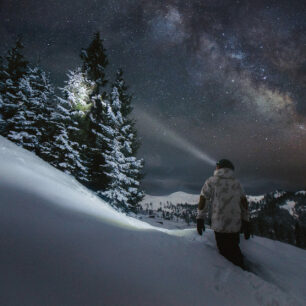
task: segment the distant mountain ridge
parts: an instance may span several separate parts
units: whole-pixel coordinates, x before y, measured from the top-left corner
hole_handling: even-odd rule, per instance
[[[144,198],[141,203],[142,205],[147,203],[151,203],[154,205],[161,203],[171,202],[174,204],[182,204],[186,203],[191,204],[198,204],[199,194],[192,194],[181,191],[179,191],[166,195],[158,196],[146,194]],[[261,201],[264,197],[264,195],[257,195],[259,196],[252,195],[248,195],[248,200],[252,202],[257,202]],[[299,191],[302,192],[306,192],[304,191]]]
[[[153,207],[157,207],[157,209],[160,205],[160,203],[165,203],[170,202],[174,204],[186,204],[184,203],[193,204],[197,204],[199,197],[199,195],[186,193],[187,192],[177,191],[179,192],[175,192],[168,195],[158,196],[150,195],[146,194],[140,205],[142,205],[153,203]]]
[[[247,195],[254,234],[265,237],[278,240],[306,248],[306,191],[303,190],[295,192],[291,192],[279,190],[262,195]],[[178,222],[185,222],[188,226],[196,223],[197,205],[200,194],[191,194],[180,191],[168,195],[160,196],[146,195],[141,204],[140,213],[155,218],[162,220],[175,220]],[[209,216],[206,221],[209,223]]]

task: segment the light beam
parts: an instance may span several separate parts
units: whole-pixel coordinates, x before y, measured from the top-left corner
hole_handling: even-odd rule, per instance
[[[215,165],[217,162],[206,153],[202,151],[193,144],[176,133],[172,130],[167,127],[161,122],[155,118],[153,118],[151,114],[149,115],[145,112],[139,109],[135,110],[137,116],[137,120],[142,121],[143,124],[153,130],[162,130],[164,132],[160,134],[164,137],[158,138],[160,139],[168,144],[169,143],[178,148],[184,151],[205,162],[210,165]],[[156,133],[153,134],[156,136]]]

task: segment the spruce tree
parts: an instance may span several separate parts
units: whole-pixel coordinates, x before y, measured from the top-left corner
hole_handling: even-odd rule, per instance
[[[25,58],[23,54],[24,45],[23,45],[21,37],[19,37],[16,42],[15,46],[11,49],[10,49],[6,58],[7,62],[7,70],[6,70],[11,80],[16,83],[26,74],[28,67],[28,62]]]
[[[7,120],[13,117],[17,111],[20,103],[18,95],[19,89],[19,85],[20,79],[26,75],[28,68],[28,64],[27,60],[23,57],[23,45],[19,37],[14,47],[10,49],[6,58],[6,65],[2,65],[2,69],[0,79],[1,106],[0,113],[1,111],[0,131],[1,135],[6,137],[9,131],[7,127]]]
[[[61,123],[57,129],[61,137],[57,136],[57,143],[64,140],[69,145],[71,153],[67,156],[70,161],[70,165],[65,171],[74,175],[81,183],[88,184],[88,170],[86,162],[83,157],[86,147],[85,142],[86,136],[83,131],[86,126],[86,114],[89,108],[89,98],[92,88],[92,84],[86,78],[80,68],[78,68],[73,71],[69,71],[67,75],[68,79],[65,83],[64,87],[60,89],[62,93],[62,97],[57,97],[57,102],[61,105],[59,115],[57,115]]]
[[[132,155],[136,155],[140,145],[140,143],[137,136],[137,131],[135,127],[135,122],[134,120],[130,118],[131,113],[133,109],[132,104],[131,106],[132,101],[132,97],[128,92],[128,87],[123,77],[123,73],[122,69],[118,69],[115,81],[113,85],[117,88],[120,101],[121,101],[121,111],[122,115],[125,119],[125,122],[130,126],[128,131],[127,132],[131,137],[130,142],[131,140],[131,147],[132,151],[130,152]]]
[[[122,128],[120,128],[122,136],[124,143],[123,152],[126,157],[134,158],[134,163],[131,163],[130,176],[134,181],[139,182],[143,179],[143,173],[144,161],[141,159],[139,160],[136,158],[140,143],[137,136],[137,132],[135,126],[135,121],[130,118],[131,113],[133,109],[131,103],[132,105],[132,96],[128,92],[128,87],[123,77],[123,73],[122,69],[118,69],[116,76],[116,79],[113,85],[113,88],[117,88],[118,98],[121,103],[121,112],[123,120]],[[130,196],[130,200],[131,205],[136,206],[141,201],[144,196],[144,194],[140,187],[140,184],[137,184],[130,187],[134,189]]]
[[[5,70],[3,58],[0,55],[0,127],[3,126],[3,123],[1,123],[2,119],[2,113],[3,101],[2,96],[4,92],[5,84]],[[2,134],[1,131],[0,134]]]
[[[49,163],[66,173],[82,179],[86,176],[86,168],[83,164],[80,154],[79,143],[71,139],[71,134],[78,130],[77,124],[73,119],[73,115],[71,106],[67,100],[60,97],[56,97],[55,108],[51,115],[49,124],[53,126],[54,131],[51,136],[51,138],[46,142],[50,144],[50,152],[46,152],[45,159],[48,159]]]
[[[100,191],[105,190],[108,186],[110,182],[109,178],[106,174],[106,169],[105,171],[106,163],[104,153],[109,147],[110,142],[109,140],[112,136],[112,131],[110,127],[109,117],[107,113],[108,109],[108,101],[103,99],[101,95],[99,95],[94,98],[93,104],[90,111],[88,115],[88,124],[89,128],[87,142],[87,147],[86,154],[88,167],[89,186],[96,191]]]
[[[144,195],[140,187],[140,179],[142,175],[143,161],[136,158],[133,149],[133,143],[135,140],[135,134],[133,134],[133,129],[132,122],[127,116],[123,116],[123,112],[127,109],[122,102],[121,97],[127,97],[125,90],[127,89],[122,78],[122,71],[118,71],[117,78],[112,88],[112,91],[110,99],[110,105],[108,105],[108,116],[113,135],[109,144],[110,149],[105,151],[104,156],[107,164],[106,168],[107,174],[110,178],[111,182],[107,190],[101,193],[102,197],[105,197],[110,204],[126,211],[136,211],[137,205]]]
[[[0,56],[0,97],[2,97],[2,95],[4,92],[5,76],[6,74],[5,70],[5,66],[4,61],[2,56]]]
[[[97,96],[95,95],[101,94],[104,100],[106,92],[105,94],[104,88],[108,81],[106,79],[105,74],[105,70],[108,64],[107,56],[106,55],[106,51],[103,45],[103,40],[101,40],[99,31],[94,34],[94,38],[87,49],[83,49],[81,52],[81,58],[83,62],[82,70],[86,75],[87,79],[94,82],[94,86],[92,96]]]
[[[107,138],[108,138],[107,132],[104,127],[108,126],[106,110],[107,112],[106,101],[107,97],[105,89],[107,82],[105,75],[105,69],[108,64],[108,62],[103,43],[98,32],[96,33],[93,40],[87,49],[81,51],[81,58],[83,62],[82,71],[87,79],[92,83],[92,91],[89,97],[90,109],[88,112],[86,119],[86,136],[87,140],[85,145],[86,149],[83,156],[88,166],[88,186],[96,191],[106,189],[110,181],[108,177],[105,173],[105,159],[102,153],[108,148]]]
[[[43,70],[38,67],[33,68],[29,68],[26,74],[19,80],[19,90],[16,95],[18,102],[18,107],[15,114],[7,120],[8,139],[39,155],[48,149],[43,147],[50,133],[49,126],[49,121],[52,109],[50,103],[53,93],[53,89],[48,76]]]
[[[68,79],[65,83],[64,87],[60,89],[62,93],[66,100],[70,103],[73,110],[79,112],[81,116],[85,115],[90,109],[90,98],[92,94],[95,84],[94,82],[90,81],[82,71],[79,66],[76,70],[70,70],[67,75]]]
[[[128,170],[130,167],[130,161],[126,158],[122,152],[123,150],[123,140],[120,134],[120,130],[119,129],[122,125],[122,117],[120,111],[120,101],[118,100],[112,104],[114,104],[114,109],[109,105],[107,105],[109,122],[111,123],[110,129],[112,136],[109,142],[109,149],[105,150],[103,154],[106,162],[106,173],[110,180],[110,184],[106,190],[98,193],[111,205],[123,210],[129,210],[130,206],[128,203],[129,195],[125,187],[131,183],[130,179],[127,175]],[[112,96],[112,100],[117,92],[113,91]],[[116,110],[115,106],[119,107]]]

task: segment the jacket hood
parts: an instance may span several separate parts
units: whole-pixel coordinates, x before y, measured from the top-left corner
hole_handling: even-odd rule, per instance
[[[226,179],[234,178],[234,171],[232,169],[226,168],[220,168],[222,169],[218,169],[214,171],[214,176],[220,177],[223,178],[228,178]]]

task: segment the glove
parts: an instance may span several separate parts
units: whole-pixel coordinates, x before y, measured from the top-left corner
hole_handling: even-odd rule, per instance
[[[204,219],[197,219],[197,230],[200,236],[201,234],[202,236],[202,234],[205,230]]]
[[[251,233],[251,223],[247,221],[242,220],[242,229],[241,227],[243,234],[244,232],[244,237],[247,241],[250,237]]]

